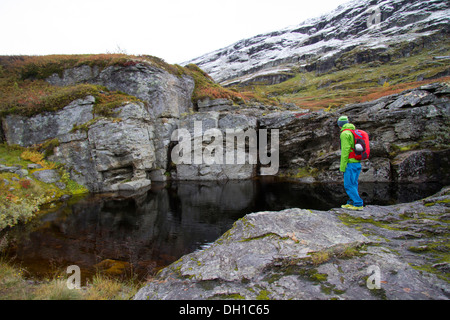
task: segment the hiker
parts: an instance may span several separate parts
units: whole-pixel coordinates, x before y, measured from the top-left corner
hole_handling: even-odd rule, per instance
[[[357,210],[363,210],[363,201],[359,195],[358,190],[358,181],[361,170],[361,162],[351,157],[349,158],[350,154],[355,147],[354,137],[352,131],[356,129],[354,125],[350,123],[347,116],[341,116],[338,120],[338,125],[340,129],[341,155],[340,166],[340,170],[344,175],[344,187],[349,198],[347,204],[341,206],[343,208]]]

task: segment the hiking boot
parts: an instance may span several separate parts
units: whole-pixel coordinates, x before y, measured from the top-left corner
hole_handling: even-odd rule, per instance
[[[350,204],[344,204],[346,205],[342,205],[341,208],[348,209],[354,206]]]
[[[354,210],[363,210],[363,206],[358,207],[353,205],[349,205],[345,208],[347,209]]]

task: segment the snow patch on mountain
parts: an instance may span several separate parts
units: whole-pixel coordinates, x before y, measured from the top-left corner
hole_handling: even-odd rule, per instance
[[[320,17],[312,18],[297,25],[239,41],[231,45],[186,62],[184,64],[194,63],[208,73],[214,80],[225,85],[238,82],[247,81],[262,75],[273,74],[289,71],[294,67],[305,67],[314,63],[324,61],[335,58],[357,47],[368,49],[375,49],[386,50],[393,44],[413,41],[421,37],[428,36],[438,33],[448,34],[450,22],[450,3],[446,0],[417,1],[401,0],[384,0],[380,1],[366,0],[353,0]]]

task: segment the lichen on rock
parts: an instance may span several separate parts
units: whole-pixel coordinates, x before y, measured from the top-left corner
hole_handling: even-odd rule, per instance
[[[389,206],[368,206],[362,211],[357,212],[345,209],[334,209],[327,211],[288,209],[277,212],[258,212],[249,214],[234,223],[233,227],[207,248],[184,256],[161,271],[136,294],[135,299],[220,299],[224,297],[246,299],[341,299],[448,299],[450,293],[447,250],[448,244],[448,206],[450,193],[448,187],[436,195],[420,201]],[[378,288],[369,285],[377,274],[372,271],[379,270]]]

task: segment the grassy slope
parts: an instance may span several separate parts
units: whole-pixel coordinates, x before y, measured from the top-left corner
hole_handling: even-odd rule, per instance
[[[313,72],[297,73],[295,77],[279,84],[271,85],[255,85],[244,87],[244,90],[252,90],[258,92],[263,96],[270,97],[276,97],[280,103],[293,103],[302,108],[308,108],[314,110],[332,107],[341,107],[346,104],[364,102],[419,86],[425,83],[440,81],[449,81],[449,77],[438,76],[449,70],[449,60],[433,60],[434,56],[450,55],[450,41],[439,44],[437,48],[422,51],[416,54],[385,63],[379,62],[374,62],[359,64],[340,70],[335,69],[327,73],[318,75]],[[430,80],[416,81],[419,79],[428,79]]]
[[[138,99],[121,92],[115,91],[111,92],[104,87],[90,84],[81,84],[64,87],[52,86],[44,80],[54,73],[61,74],[66,69],[84,65],[96,66],[103,68],[114,65],[128,66],[138,63],[130,57],[121,55],[66,55],[56,56],[22,56],[0,57],[0,117],[11,113],[29,116],[46,111],[54,111],[62,108],[74,100],[91,95],[96,98],[96,111],[100,114],[119,106],[128,101],[137,101]],[[176,72],[175,68],[171,69],[158,60],[152,63],[150,58],[141,58],[151,64]]]

